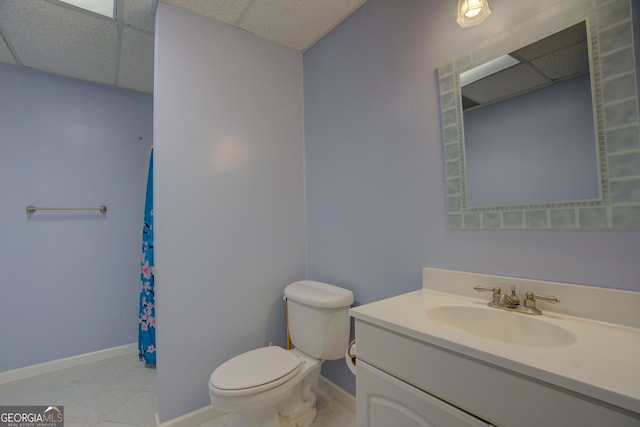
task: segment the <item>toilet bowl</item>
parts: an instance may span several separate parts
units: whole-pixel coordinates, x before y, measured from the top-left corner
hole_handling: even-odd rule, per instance
[[[285,299],[287,303],[291,342],[297,346],[289,351],[277,346],[262,347],[239,355],[225,362],[213,371],[209,380],[209,391],[212,408],[223,413],[229,413],[229,427],[308,427],[316,417],[316,395],[321,365],[324,360],[340,359],[348,346],[349,332],[349,308],[353,301],[353,295],[350,291],[328,284],[311,281],[294,282],[285,288]]]
[[[315,400],[318,380],[320,373],[321,361],[304,354],[296,349],[288,350],[275,346],[261,348],[239,355],[221,365],[212,373],[209,382],[209,389],[212,406],[219,411],[227,413],[234,413],[230,426],[259,427],[305,426],[311,424],[316,415]]]

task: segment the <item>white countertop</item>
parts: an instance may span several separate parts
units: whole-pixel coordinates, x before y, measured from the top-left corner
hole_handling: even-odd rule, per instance
[[[640,414],[640,328],[586,319],[546,310],[542,316],[534,316],[540,321],[557,325],[575,334],[576,340],[572,344],[558,347],[540,347],[508,343],[475,335],[428,319],[425,313],[431,308],[450,305],[461,306],[484,307],[488,310],[499,310],[485,306],[491,294],[479,294],[477,298],[427,289],[416,291],[350,309],[351,315],[355,318],[476,359],[591,397]],[[514,316],[529,316],[521,313],[507,313]]]

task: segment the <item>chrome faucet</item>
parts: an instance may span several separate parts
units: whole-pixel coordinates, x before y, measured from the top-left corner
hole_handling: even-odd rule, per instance
[[[525,293],[525,299],[522,305],[520,304],[520,300],[516,293],[516,286],[511,285],[511,295],[502,294],[501,288],[495,287],[475,286],[473,289],[479,292],[492,292],[492,300],[487,305],[494,308],[504,309],[510,311],[514,311],[526,314],[538,315],[542,314],[542,311],[536,307],[535,299],[539,299],[554,303],[561,302],[558,298],[554,296],[537,295],[530,291]]]
[[[503,306],[512,309],[516,309],[520,304],[520,300],[515,291],[516,287],[515,285],[511,285],[511,295],[504,295],[504,301]]]
[[[515,294],[515,286],[511,286],[511,295],[502,294],[501,288],[497,287],[493,287],[475,286],[473,289],[479,292],[492,292],[492,301],[488,305],[492,307],[499,308],[503,308],[514,309],[520,305],[520,301],[519,297]]]

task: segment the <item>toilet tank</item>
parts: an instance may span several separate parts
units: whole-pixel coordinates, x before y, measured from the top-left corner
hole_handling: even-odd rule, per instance
[[[349,342],[350,324],[349,309],[354,300],[353,292],[330,284],[306,280],[290,284],[285,288],[284,295],[287,302],[288,324],[290,337],[293,344],[297,349],[313,357],[323,360],[335,360],[343,357]]]

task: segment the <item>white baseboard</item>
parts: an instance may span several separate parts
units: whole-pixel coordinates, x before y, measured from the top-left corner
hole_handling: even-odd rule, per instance
[[[138,349],[137,342],[120,346],[64,358],[42,363],[6,371],[0,373],[0,384],[3,384],[28,378],[34,376],[48,373],[84,364],[102,360],[126,354],[137,353]]]
[[[224,415],[215,410],[212,406],[208,405],[201,408],[162,423],[160,423],[158,415],[156,413],[156,427],[197,427],[222,415]]]
[[[319,386],[320,389],[340,402],[350,410],[355,413],[356,407],[356,402],[355,397],[345,390],[325,377],[320,375]]]
[[[156,425],[159,427],[197,427],[224,414],[219,413],[209,405],[206,406],[163,423],[160,423],[156,413]],[[319,388],[323,392],[337,400],[355,413],[355,397],[331,381],[320,375]]]

